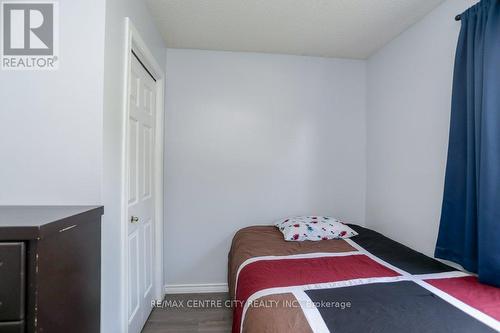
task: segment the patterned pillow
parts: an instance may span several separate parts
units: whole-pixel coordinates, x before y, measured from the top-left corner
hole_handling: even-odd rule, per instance
[[[335,218],[319,216],[297,216],[299,217],[286,218],[276,221],[275,225],[283,233],[285,241],[303,241],[307,240],[314,241],[345,238],[349,238],[357,235],[357,233],[349,227]]]

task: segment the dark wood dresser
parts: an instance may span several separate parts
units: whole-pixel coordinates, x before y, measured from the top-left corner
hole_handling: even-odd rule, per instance
[[[0,333],[36,332],[41,333],[100,333],[100,295],[101,217],[103,213],[103,207],[91,206],[0,206]]]

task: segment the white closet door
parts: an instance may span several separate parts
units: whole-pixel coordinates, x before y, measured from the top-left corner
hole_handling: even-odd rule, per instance
[[[133,54],[129,84],[128,141],[128,241],[128,303],[129,333],[137,333],[141,331],[152,309],[151,304],[154,289],[153,284],[154,278],[153,273],[155,228],[154,227],[154,193],[153,189],[154,175],[154,139],[156,99],[155,82]]]

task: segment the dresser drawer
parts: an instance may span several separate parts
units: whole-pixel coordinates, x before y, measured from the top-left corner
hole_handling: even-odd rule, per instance
[[[0,322],[0,332],[5,333],[23,333],[24,331],[24,323],[23,321],[20,321],[16,322]]]
[[[0,242],[0,322],[20,321],[24,318],[25,296],[25,244],[22,242]],[[1,331],[4,332],[3,325],[8,325],[5,323],[0,323]]]

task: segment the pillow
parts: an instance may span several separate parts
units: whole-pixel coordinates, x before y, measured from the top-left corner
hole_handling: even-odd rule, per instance
[[[283,233],[285,241],[304,241],[306,240],[315,241],[335,239],[349,238],[358,234],[355,231],[343,223],[336,219],[331,217],[315,216],[299,216],[297,217],[286,218],[276,221],[275,226]]]

